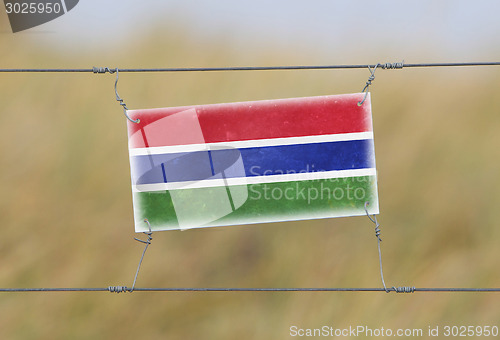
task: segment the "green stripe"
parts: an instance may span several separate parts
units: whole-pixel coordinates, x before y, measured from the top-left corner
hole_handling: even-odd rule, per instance
[[[243,185],[237,186],[174,190],[162,192],[142,192],[134,193],[136,231],[143,231],[148,226],[143,223],[144,218],[148,218],[155,230],[179,229],[179,220],[182,228],[273,222],[358,215],[364,214],[364,202],[371,201],[370,212],[378,211],[378,202],[376,182],[376,176],[363,176],[344,178]],[[180,215],[178,219],[176,212]]]

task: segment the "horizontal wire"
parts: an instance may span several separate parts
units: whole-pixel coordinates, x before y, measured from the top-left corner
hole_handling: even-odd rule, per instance
[[[378,65],[390,65],[390,63],[384,64],[365,64],[343,65],[313,65],[291,66],[251,66],[247,67],[243,66],[231,67],[193,67],[171,68],[108,68],[104,70],[106,68],[85,68],[81,69],[61,68],[29,68],[23,69],[19,68],[7,69],[0,69],[0,72],[21,73],[23,72],[44,73],[56,72],[61,73],[102,73],[119,71],[120,72],[194,72],[217,71],[256,71],[279,70],[308,70],[331,69],[356,69],[373,68]],[[402,67],[396,67],[399,68],[441,67],[479,66],[500,66],[500,62],[448,62],[446,63],[401,63]],[[392,67],[386,67],[389,69]]]
[[[135,292],[139,291],[148,292],[386,292],[385,288],[137,288],[137,287],[132,290]],[[107,288],[0,288],[0,292],[110,292],[113,287],[109,287]],[[410,293],[417,292],[500,292],[500,288],[414,288]],[[126,286],[122,291],[129,291]]]

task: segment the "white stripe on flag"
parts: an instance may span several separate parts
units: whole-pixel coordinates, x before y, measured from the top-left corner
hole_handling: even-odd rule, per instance
[[[149,155],[186,152],[190,152],[234,148],[238,149],[242,148],[259,147],[287,145],[316,143],[358,140],[373,139],[373,132],[369,132],[349,133],[339,134],[319,135],[294,137],[264,139],[237,141],[200,144],[179,145],[143,148],[133,148],[129,149],[130,156]]]
[[[250,177],[205,179],[207,180],[164,183],[133,185],[133,192],[147,192],[173,190],[186,189],[193,189],[226,186],[270,183],[327,179],[367,176],[376,176],[376,168],[367,168],[365,169],[339,170],[333,171],[322,171],[303,173],[298,173],[278,175],[273,175]]]

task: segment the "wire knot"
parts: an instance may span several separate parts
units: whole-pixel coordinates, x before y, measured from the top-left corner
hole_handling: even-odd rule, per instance
[[[367,97],[368,93],[368,89],[371,84],[372,86],[372,82],[375,78],[375,73],[376,69],[382,64],[376,64],[373,69],[369,66],[368,67],[369,70],[371,74],[370,75],[362,91],[363,94],[364,92],[364,97],[362,101],[358,102],[357,105],[360,106],[364,103]]]
[[[379,64],[379,67],[383,69],[402,69],[404,66],[404,60],[401,62],[389,63]]]
[[[148,219],[144,219],[144,222],[148,224],[148,232],[143,232],[143,234],[147,235],[147,240],[144,240],[146,241],[137,238],[133,238],[137,241],[148,245],[151,244],[152,239],[152,232],[150,223]]]
[[[397,293],[414,293],[415,289],[415,288],[413,285],[412,287],[408,286],[407,287],[403,286],[404,287],[392,287],[392,290]],[[391,291],[389,290],[385,291],[388,293]]]
[[[371,74],[368,79],[366,83],[365,87],[363,91],[363,93],[365,89],[367,89],[371,84],[372,86],[372,81],[375,79],[375,75],[373,74]]]
[[[369,204],[368,200],[364,205],[365,212],[368,217],[371,221],[371,222],[375,224],[375,235],[380,243],[382,240],[380,236],[381,232],[380,225],[375,215],[373,215],[373,219],[368,212],[367,207]]]
[[[383,241],[382,240],[380,236],[381,233],[380,226],[377,222],[375,229],[375,235],[379,241]]]
[[[115,293],[130,292],[128,291],[133,292],[127,288],[129,287],[123,286],[109,286],[108,289],[108,291],[112,293]]]
[[[111,69],[107,67],[93,67],[92,71],[93,71],[94,74],[100,73],[99,74],[109,73],[112,74],[118,71],[115,69]]]

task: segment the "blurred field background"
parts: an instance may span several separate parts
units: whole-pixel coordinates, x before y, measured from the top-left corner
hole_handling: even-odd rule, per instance
[[[0,194],[0,287],[106,287],[110,285],[131,285],[143,246],[134,239],[125,117],[113,96],[114,75],[83,74],[0,74],[1,121]],[[498,93],[499,68],[471,68],[378,70],[371,90],[380,198],[384,271],[387,286],[446,287],[500,287],[498,208],[500,204],[500,159],[499,155],[500,97]],[[287,339],[290,326],[312,328],[327,325],[341,328],[360,325],[376,328],[424,328],[439,325],[500,325],[499,294],[421,293],[402,295],[379,293],[153,293],[114,294],[104,293],[0,293],[0,339]],[[140,272],[137,287],[380,287],[377,247],[372,223],[365,217],[322,220],[155,233]],[[310,51],[291,49],[261,51],[250,61],[223,38],[202,43],[191,37],[192,31],[179,24],[159,24],[139,43],[121,45],[105,53],[52,50],[36,42],[37,35],[26,35],[14,41],[9,33],[0,34],[0,67],[150,67],[307,64],[334,63]],[[360,92],[369,74],[367,70],[345,71],[298,71],[154,74],[120,74],[119,93],[131,109]],[[359,56],[357,61],[337,59],[338,63],[391,61],[382,53]],[[5,16],[0,16],[1,27],[8,30]],[[486,60],[499,60],[493,50]],[[168,38],[157,32],[174,31]]]

